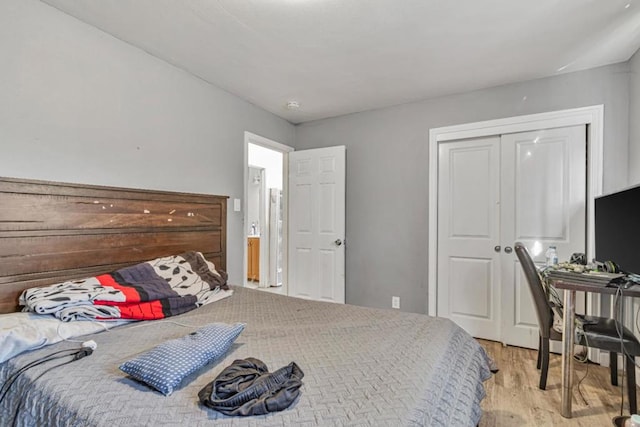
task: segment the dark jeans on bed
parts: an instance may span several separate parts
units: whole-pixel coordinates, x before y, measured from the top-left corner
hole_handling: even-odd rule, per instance
[[[247,416],[252,415],[260,415],[285,409],[293,403],[299,395],[304,373],[294,362],[270,374],[266,365],[260,360],[253,358],[235,360],[231,365],[225,368],[216,379],[203,388],[199,393],[199,399],[206,406],[227,415]]]

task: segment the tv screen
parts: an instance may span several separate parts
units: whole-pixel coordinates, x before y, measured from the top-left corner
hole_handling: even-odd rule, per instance
[[[640,274],[640,185],[610,194],[595,198],[595,255],[597,260],[601,262],[608,261],[614,261],[619,267],[622,272]]]

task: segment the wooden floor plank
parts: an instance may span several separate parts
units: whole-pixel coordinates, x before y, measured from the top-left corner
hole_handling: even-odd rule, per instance
[[[621,387],[610,385],[608,368],[594,364],[574,363],[575,370],[574,377],[573,419],[566,419],[561,416],[561,355],[551,354],[546,391],[538,388],[540,370],[536,369],[537,351],[515,347],[505,347],[500,343],[484,340],[478,340],[501,370],[484,384],[488,396],[482,401],[483,414],[479,427],[542,426],[576,426],[580,427],[603,426],[613,426],[612,419],[620,414]],[[625,388],[624,414],[628,416],[628,405]],[[625,382],[620,374],[619,385]],[[584,376],[583,380],[578,390],[577,384]]]

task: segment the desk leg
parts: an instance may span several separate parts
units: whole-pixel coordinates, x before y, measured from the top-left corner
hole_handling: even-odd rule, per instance
[[[573,356],[574,340],[575,318],[575,302],[576,292],[571,290],[564,290],[564,309],[562,351],[562,416],[566,418],[571,418],[573,374]]]

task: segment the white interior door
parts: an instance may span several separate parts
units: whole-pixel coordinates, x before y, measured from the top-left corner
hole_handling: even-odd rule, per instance
[[[474,336],[498,341],[500,337],[500,286],[499,253],[494,252],[494,246],[500,244],[499,223],[500,137],[489,137],[444,143],[439,144],[438,214],[438,315],[451,319]]]
[[[548,130],[502,135],[502,157],[501,230],[503,246],[513,246],[513,242],[519,241],[525,244],[534,258],[540,265],[544,264],[545,252],[549,245],[556,245],[559,260],[568,260],[573,252],[586,252],[586,126],[574,126]],[[538,348],[538,329],[536,315],[528,285],[514,253],[506,253],[502,251],[503,290],[502,341],[508,344],[531,348]],[[583,305],[583,299],[575,305]]]
[[[345,302],[345,181],[346,151],[344,146],[289,152],[289,292],[290,296],[341,303]]]
[[[545,249],[550,245],[557,245],[559,260],[568,260],[572,252],[586,252],[586,126],[576,126],[548,130],[439,143],[438,202],[438,315],[450,318],[474,336],[529,348],[538,348],[537,322],[530,291],[512,248],[516,240],[526,244],[537,262],[543,262]]]
[[[266,173],[265,168],[260,168],[259,197],[259,226],[258,228],[260,245],[259,256],[259,281],[258,286],[262,288],[267,288],[270,286],[268,278],[269,278],[269,247],[270,235],[267,202],[268,198],[266,193],[267,189],[266,184]]]

